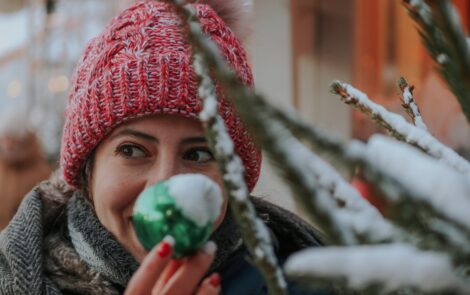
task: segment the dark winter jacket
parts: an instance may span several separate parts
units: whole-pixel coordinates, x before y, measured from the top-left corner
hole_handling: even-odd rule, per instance
[[[26,197],[9,226],[0,235],[0,294],[121,294],[138,265],[134,258],[101,226],[90,205],[80,193],[65,189],[61,182],[54,184],[47,181],[35,189]],[[210,271],[217,271],[221,274],[223,294],[267,294],[260,275],[250,262],[249,255],[241,243],[240,235],[233,221],[231,214],[227,214],[225,220],[211,238],[218,244],[218,252]],[[282,262],[290,253],[306,247],[320,244],[312,228],[294,215],[276,206],[258,199],[253,199],[258,214],[269,227],[276,244],[276,252]],[[291,294],[323,294],[321,293],[295,293]]]

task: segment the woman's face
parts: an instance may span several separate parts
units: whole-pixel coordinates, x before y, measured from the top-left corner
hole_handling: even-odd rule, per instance
[[[163,115],[156,115],[136,120],[118,127],[97,147],[91,177],[89,189],[96,213],[100,221],[133,256],[140,262],[147,253],[137,240],[132,224],[133,207],[137,197],[144,189],[153,184],[177,174],[188,173],[198,173],[206,175],[221,186],[222,182],[217,164],[208,148],[201,123],[195,120],[179,116]],[[221,222],[226,212],[227,202],[225,197],[221,215],[215,224],[215,229]]]

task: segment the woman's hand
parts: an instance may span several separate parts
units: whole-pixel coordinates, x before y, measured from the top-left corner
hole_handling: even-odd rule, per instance
[[[204,248],[190,257],[179,260],[172,260],[172,243],[167,241],[163,241],[155,247],[145,258],[139,268],[130,280],[125,293],[127,295],[145,295],[149,294],[156,295],[189,295],[193,294],[202,295],[214,295],[220,293],[220,276],[216,273],[213,274],[199,283],[207,271],[213,260],[216,249],[216,245],[212,242],[208,242]]]

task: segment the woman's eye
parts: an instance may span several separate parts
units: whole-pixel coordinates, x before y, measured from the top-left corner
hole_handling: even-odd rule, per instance
[[[193,161],[203,163],[207,162],[215,160],[214,159],[214,157],[212,153],[207,149],[192,149],[185,154],[184,157],[185,160]]]
[[[141,158],[146,156],[146,153],[144,149],[136,145],[126,144],[124,144],[119,146],[116,150],[116,154],[118,154],[123,156],[127,158]]]

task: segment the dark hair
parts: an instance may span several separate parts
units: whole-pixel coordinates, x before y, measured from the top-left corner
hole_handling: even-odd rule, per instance
[[[86,197],[87,200],[92,204],[93,204],[92,200],[92,196],[89,190],[89,185],[91,180],[95,157],[95,150],[93,150],[87,158],[84,163],[80,177],[80,185],[79,190],[81,190]]]

